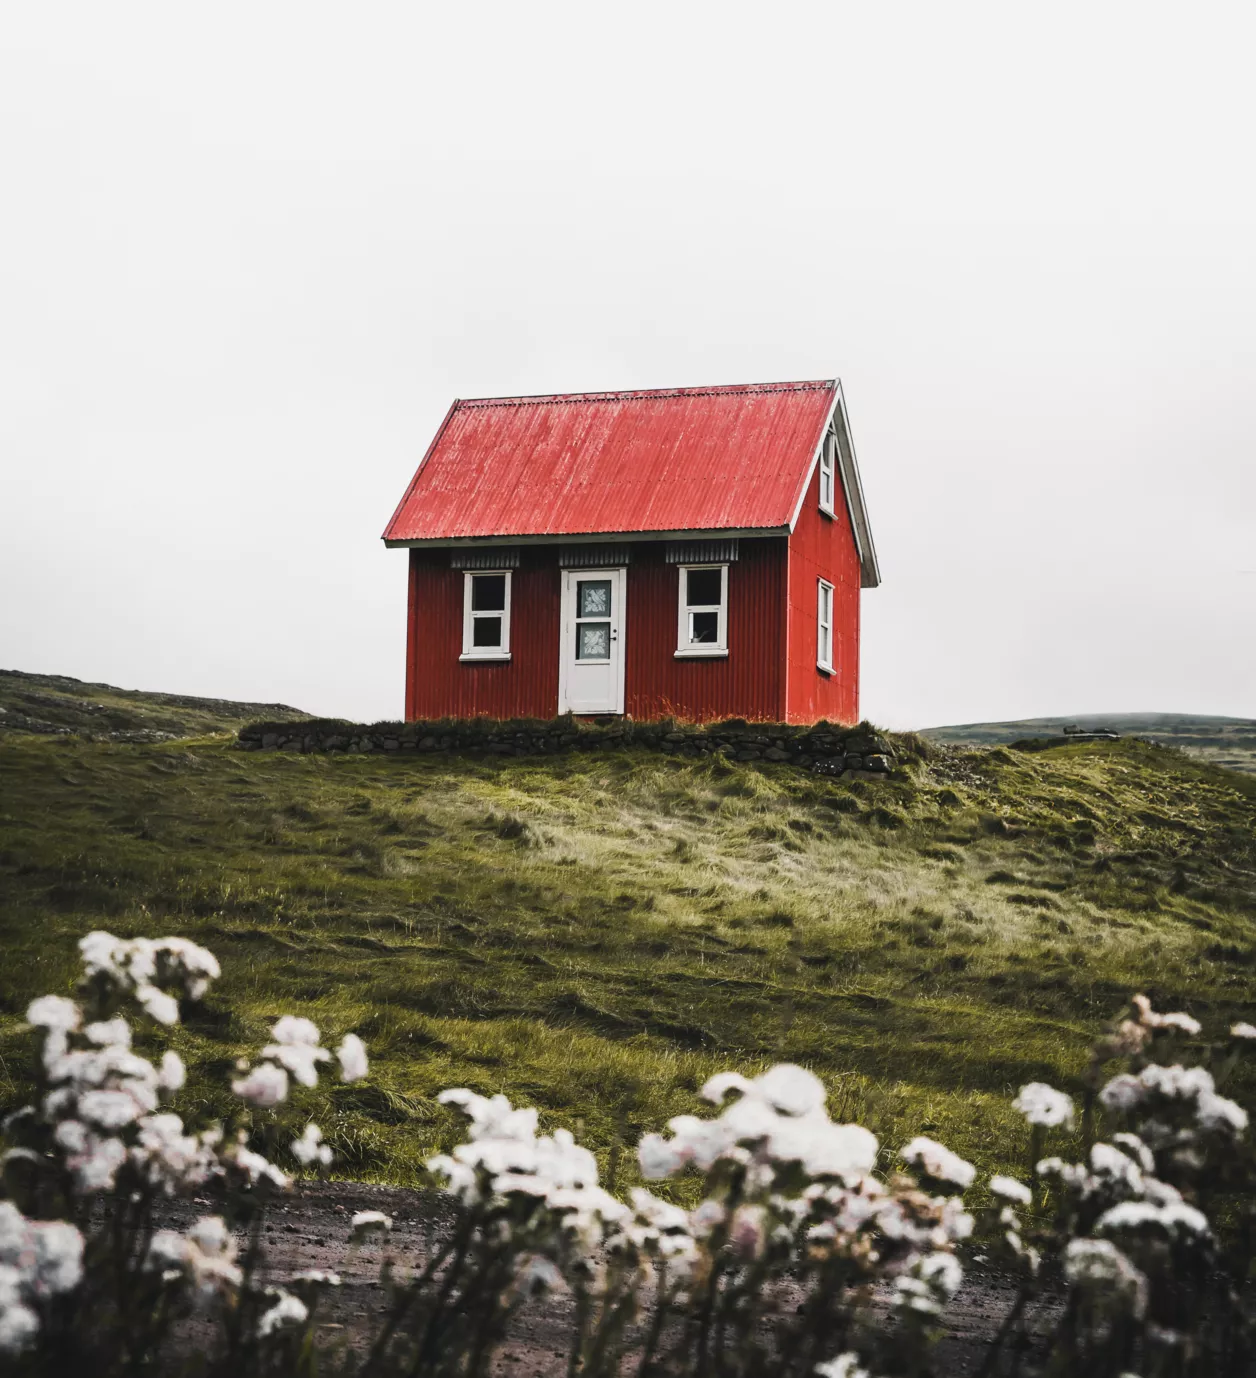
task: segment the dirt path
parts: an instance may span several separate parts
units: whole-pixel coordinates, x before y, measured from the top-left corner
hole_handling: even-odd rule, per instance
[[[382,1210],[394,1220],[388,1249],[399,1267],[405,1269],[427,1257],[432,1239],[446,1232],[453,1217],[448,1203],[440,1194],[358,1183],[300,1183],[267,1214],[265,1280],[281,1285],[301,1270],[322,1269],[339,1273],[342,1286],[329,1290],[319,1312],[320,1341],[362,1353],[388,1307],[378,1276],[384,1249],[377,1243],[351,1250],[348,1243],[352,1216],[362,1210]],[[968,1265],[964,1285],[950,1308],[951,1333],[939,1349],[937,1371],[960,1378],[974,1373],[1015,1297],[1015,1282],[1000,1273]],[[498,1378],[549,1378],[564,1371],[571,1304],[563,1295],[552,1295],[525,1308],[492,1366]],[[207,1197],[161,1205],[156,1214],[157,1227],[186,1228],[196,1216],[216,1212],[215,1202]],[[1030,1332],[1040,1333],[1049,1327],[1059,1303],[1046,1303],[1031,1317]]]

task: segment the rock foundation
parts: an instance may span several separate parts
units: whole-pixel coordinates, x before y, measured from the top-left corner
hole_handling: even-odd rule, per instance
[[[893,744],[866,723],[853,728],[825,723],[807,727],[727,721],[698,726],[620,721],[605,725],[563,718],[548,722],[449,721],[363,725],[337,721],[250,724],[239,732],[239,747],[245,751],[278,750],[301,753],[374,753],[525,757],[637,747],[689,758],[719,756],[741,762],[763,761],[787,764],[826,776],[887,775],[895,766]]]

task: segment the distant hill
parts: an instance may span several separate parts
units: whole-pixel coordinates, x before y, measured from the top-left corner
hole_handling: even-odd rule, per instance
[[[1168,713],[1119,713],[1102,715],[1085,714],[1068,717],[1048,717],[992,723],[972,723],[923,729],[922,736],[946,744],[985,746],[1010,743],[1018,740],[1062,735],[1065,727],[1075,726],[1090,731],[1107,727],[1123,736],[1134,736],[1163,745],[1177,747],[1207,762],[1256,775],[1256,719]]]
[[[261,717],[286,721],[300,720],[310,716],[286,705],[250,703],[123,689],[102,683],[86,682],[71,677],[0,670],[0,730],[49,735],[76,735],[92,739],[135,742],[167,740],[238,729],[243,723]]]

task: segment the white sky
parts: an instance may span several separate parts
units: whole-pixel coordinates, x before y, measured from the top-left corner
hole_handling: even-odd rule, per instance
[[[864,711],[893,727],[1072,712],[1154,709],[1256,716],[1256,217],[1254,15],[1249,6],[926,4],[297,4],[8,4],[0,21],[0,665],[148,688],[271,701],[364,719],[401,713],[406,557],[377,538],[452,397],[824,377],[843,378],[885,582],[864,598]]]

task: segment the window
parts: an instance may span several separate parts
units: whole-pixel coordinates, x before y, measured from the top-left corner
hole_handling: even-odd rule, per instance
[[[576,636],[575,659],[581,662],[609,663],[611,656],[612,626],[612,584],[610,579],[583,579],[577,581],[575,632]]]
[[[463,649],[460,660],[510,660],[510,607],[511,575],[510,571],[472,572],[464,573],[464,604]]]
[[[817,616],[817,665],[821,670],[832,673],[834,669],[833,658],[833,585],[823,580],[818,580]]]
[[[678,648],[675,654],[679,657],[727,657],[727,592],[728,564],[698,566],[679,566]]]
[[[831,516],[835,515],[836,465],[836,436],[832,430],[826,433],[822,446],[819,464],[819,506],[821,511]]]

